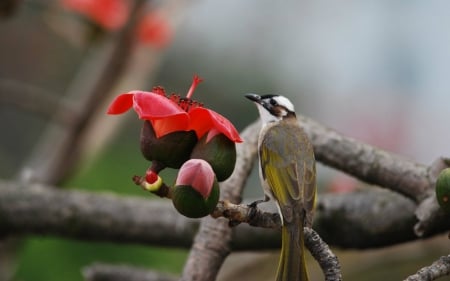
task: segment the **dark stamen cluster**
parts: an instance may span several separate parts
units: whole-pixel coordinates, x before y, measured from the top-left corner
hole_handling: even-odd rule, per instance
[[[161,86],[156,86],[152,88],[152,92],[165,97],[166,96],[165,89]]]
[[[176,94],[171,94],[169,98],[171,100],[178,104],[180,108],[187,112],[192,109],[198,107],[202,107],[203,105],[203,104],[191,99],[187,98],[183,98]]]
[[[160,86],[155,86],[157,87],[153,87],[152,92],[159,95],[166,97],[172,101],[176,103],[182,109],[187,112],[192,109],[198,107],[203,107],[203,103],[198,102],[194,100],[187,98],[183,98],[179,95],[174,93],[170,94],[171,95],[167,97],[164,88]]]

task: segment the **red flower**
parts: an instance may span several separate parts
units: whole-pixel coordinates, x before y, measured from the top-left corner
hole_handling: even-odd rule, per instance
[[[63,5],[67,8],[78,12],[84,15],[98,24],[104,28],[110,30],[116,30],[123,26],[128,19],[130,7],[129,6],[128,1],[122,0],[62,0]]]
[[[167,98],[163,89],[159,87],[154,88],[152,92],[137,91],[133,91],[119,95],[111,104],[107,112],[109,114],[121,114],[133,107],[140,119],[147,120],[151,122],[156,134],[158,138],[175,131],[187,131],[194,130],[199,140],[207,132],[207,142],[213,137],[220,133],[224,134],[227,138],[234,142],[242,142],[238,132],[229,120],[216,112],[205,108],[199,103],[190,98],[196,87],[202,80],[195,76],[191,87],[185,99],[173,94]]]

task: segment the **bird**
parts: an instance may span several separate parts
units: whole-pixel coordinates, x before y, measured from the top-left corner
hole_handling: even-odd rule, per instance
[[[292,102],[284,96],[271,94],[267,95],[247,94],[244,96],[256,104],[262,122],[258,142],[259,166],[259,175],[265,196],[263,200],[258,200],[252,203],[250,207],[255,207],[260,203],[271,200],[275,201],[281,220],[281,229],[282,245],[276,279],[278,281],[303,281],[308,280],[304,251],[304,226],[311,227],[313,218],[316,193],[316,171],[313,147],[306,134],[298,122]]]

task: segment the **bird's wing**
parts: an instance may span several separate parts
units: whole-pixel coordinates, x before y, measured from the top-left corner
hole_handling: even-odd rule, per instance
[[[315,191],[315,162],[312,148],[304,132],[299,126],[293,125],[287,125],[285,126],[274,126],[267,131],[261,143],[260,150],[260,156],[262,175],[264,179],[270,187],[275,198],[279,203],[283,217],[286,221],[290,220],[293,208],[304,208],[308,222],[308,214],[311,213],[311,220],[314,205]]]

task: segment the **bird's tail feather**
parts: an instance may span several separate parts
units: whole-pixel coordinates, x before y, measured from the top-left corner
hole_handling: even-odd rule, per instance
[[[304,253],[304,236],[302,219],[299,219],[283,226],[282,229],[282,246],[276,281],[307,281],[308,277]]]

